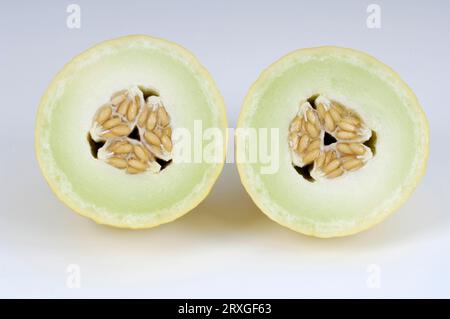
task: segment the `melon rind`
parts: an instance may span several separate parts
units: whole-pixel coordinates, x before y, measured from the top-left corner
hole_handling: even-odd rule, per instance
[[[172,221],[196,207],[208,194],[223,168],[227,141],[227,124],[224,100],[209,73],[189,51],[172,42],[144,35],[131,35],[103,42],[85,51],[71,60],[52,80],[40,102],[37,116],[35,134],[35,151],[43,175],[57,197],[76,212],[101,224],[130,229],[148,228]],[[215,127],[222,131],[224,140],[222,161],[211,163],[173,163],[159,174],[129,175],[91,156],[86,138],[95,111],[115,92],[132,85],[153,86],[159,90],[169,112],[174,127],[185,127],[192,130],[194,120],[202,120],[204,128]]]
[[[307,235],[324,238],[350,235],[367,229],[380,222],[401,206],[411,194],[425,172],[429,149],[429,131],[427,119],[414,93],[392,69],[367,54],[351,49],[327,46],[294,51],[283,57],[265,69],[250,89],[243,103],[238,121],[237,128],[249,128],[274,127],[280,129],[280,170],[272,175],[260,174],[262,163],[237,163],[239,174],[243,185],[256,205],[270,218],[280,224],[293,230]],[[297,112],[300,102],[317,93],[323,94],[355,110],[378,135],[377,154],[363,169],[332,180],[323,180],[312,183],[305,181],[293,168],[287,144],[288,125]],[[246,146],[236,137],[236,158],[242,158]]]

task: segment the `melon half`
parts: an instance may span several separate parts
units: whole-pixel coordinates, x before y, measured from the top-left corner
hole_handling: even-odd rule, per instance
[[[367,54],[353,50],[335,47],[320,47],[299,50],[287,55],[268,67],[251,87],[243,103],[236,132],[236,154],[238,169],[243,185],[257,206],[269,217],[280,224],[304,234],[319,237],[332,237],[349,235],[365,230],[381,221],[398,208],[409,197],[424,173],[428,156],[429,133],[427,119],[415,95],[393,70]],[[268,149],[276,169],[267,170],[267,157],[261,157]],[[258,133],[259,140],[248,140],[252,130]],[[265,145],[269,135],[276,142]],[[267,129],[267,135],[260,135],[261,129]],[[256,153],[256,161],[249,156],[251,152]]]
[[[56,195],[73,210],[102,224],[128,228],[147,228],[174,220],[192,209],[206,197],[223,168],[227,138],[227,124],[224,102],[211,76],[193,55],[185,49],[171,42],[143,35],[134,35],[115,39],[98,44],[72,59],[53,79],[40,102],[37,118],[35,136],[35,145],[38,162],[45,178]],[[214,153],[214,160],[205,161],[202,152]],[[214,129],[216,138],[212,144],[211,134],[203,135],[209,129]],[[176,136],[181,131],[184,135]],[[183,147],[184,153],[178,151]]]

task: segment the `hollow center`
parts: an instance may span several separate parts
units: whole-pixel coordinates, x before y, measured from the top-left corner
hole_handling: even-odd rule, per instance
[[[157,90],[143,85],[134,85],[126,89],[113,93],[108,102],[98,108],[94,116],[87,138],[91,153],[94,158],[105,162],[114,167],[123,170],[129,174],[136,174],[148,171],[156,173],[168,167],[172,162],[172,147],[173,149],[171,119]]]
[[[302,176],[303,178],[309,182],[315,182],[315,179],[311,176],[311,172],[313,168],[313,164],[311,164],[301,167],[293,165],[298,174]]]
[[[316,100],[319,96],[319,94],[315,94],[311,96],[306,100],[309,102],[313,109],[316,109],[316,104],[315,102]]]
[[[325,178],[332,179],[361,169],[376,153],[377,134],[367,126],[364,120],[356,111],[336,101],[330,99],[320,94],[315,94],[300,103],[298,111],[290,123],[289,128],[288,143],[291,154],[292,163],[297,173],[310,183]]]
[[[102,147],[103,147],[105,143],[104,141],[100,141],[98,142],[94,141],[90,133],[90,131],[87,135],[87,140],[90,146],[90,150],[92,155],[95,159],[98,159],[98,150]]]
[[[138,86],[139,90],[143,93],[144,100],[147,100],[148,97],[154,96],[158,97],[160,96],[158,91],[155,89],[143,86],[139,85],[141,86]]]
[[[325,146],[330,145],[337,142],[337,139],[332,136],[332,135],[327,132],[325,132],[324,137],[324,144]]]
[[[376,132],[372,130],[372,134],[369,140],[365,142],[364,141],[364,145],[370,148],[374,156],[376,154],[376,150],[377,136]]]
[[[171,164],[172,164],[172,159],[168,160],[168,161],[158,158],[156,158],[156,162],[161,166],[161,171],[163,170]]]
[[[128,136],[128,138],[133,139],[131,140],[141,141],[141,140],[138,128],[136,127],[135,127]]]

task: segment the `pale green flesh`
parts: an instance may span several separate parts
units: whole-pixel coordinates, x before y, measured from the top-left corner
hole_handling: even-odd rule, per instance
[[[278,65],[279,71],[275,70],[253,88],[257,93],[248,97],[240,122],[240,127],[280,127],[280,169],[276,174],[266,175],[260,173],[261,163],[243,164],[240,171],[254,200],[265,212],[278,221],[300,231],[319,236],[332,236],[355,228],[370,219],[375,220],[389,210],[417,179],[418,170],[423,166],[426,156],[427,131],[426,123],[417,113],[415,101],[399,92],[401,85],[396,89],[390,81],[386,81],[375,72],[374,65],[339,57],[324,50],[323,54],[318,54],[301,62],[287,61],[285,66]],[[335,179],[309,182],[296,172],[292,165],[287,143],[287,138],[289,123],[298,110],[299,102],[316,93],[338,100],[358,112],[366,122],[368,126],[377,133],[376,155],[367,165],[360,170]]]
[[[110,223],[128,223],[127,219],[131,214],[139,220],[139,215],[149,215],[171,214],[176,215],[184,210],[188,210],[205,196],[217,176],[217,169],[223,163],[173,163],[158,174],[147,174],[130,175],[92,157],[87,136],[95,112],[115,92],[131,85],[150,85],[158,90],[171,117],[173,128],[186,128],[192,132],[194,120],[202,120],[203,128],[220,127],[225,135],[226,126],[222,112],[216,103],[216,89],[192,66],[192,62],[164,48],[155,47],[150,43],[145,42],[136,47],[135,41],[119,46],[104,45],[98,53],[99,58],[91,56],[85,59],[80,59],[65,68],[67,76],[51,88],[42,118],[45,124],[40,127],[38,139],[38,153],[43,158],[39,161],[48,175],[49,183],[54,183],[61,193],[70,200],[69,205],[73,208],[104,219],[105,214],[109,215]],[[151,216],[142,220],[152,220]]]

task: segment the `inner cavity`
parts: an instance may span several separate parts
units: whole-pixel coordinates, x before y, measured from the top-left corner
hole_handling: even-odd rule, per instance
[[[365,142],[364,141],[364,145],[370,148],[374,156],[376,154],[376,150],[377,136],[376,132],[372,130],[372,134],[369,140]]]
[[[352,109],[337,101],[328,98],[321,94],[315,94],[301,102],[297,113],[290,123],[288,142],[291,154],[292,163],[296,171],[308,182],[325,179],[333,179],[355,172],[364,167],[366,163],[372,159],[376,152],[377,133],[370,129],[356,110]]]
[[[128,136],[128,138],[133,140],[140,141],[141,139],[139,133],[139,129],[136,127],[135,127]]]
[[[313,164],[309,164],[302,167],[296,166],[294,164],[294,168],[297,172],[300,175],[306,180],[309,182],[315,182],[315,179],[311,176],[311,172],[313,168]]]
[[[307,102],[309,102],[313,109],[316,109],[315,101],[319,96],[321,94],[315,94],[311,96],[307,99]]]
[[[102,141],[97,142],[93,140],[91,135],[89,132],[87,135],[87,139],[89,144],[91,153],[94,158],[97,159],[98,157],[98,150],[102,147],[103,147],[105,143],[106,142]]]
[[[159,91],[153,88],[149,87],[146,87],[141,85],[137,87],[139,88],[139,89],[142,93],[145,101],[146,99],[152,96],[160,97]]]
[[[117,92],[112,93],[109,100],[104,105],[100,106],[94,115],[91,127],[87,139],[90,146],[91,153],[93,157],[129,174],[138,174],[148,172],[157,173],[166,168],[172,163],[172,132],[171,119],[159,93],[156,89],[140,85],[135,85]]]
[[[337,142],[336,138],[332,136],[332,135],[325,131],[324,136],[324,144],[325,146],[330,145]]]

